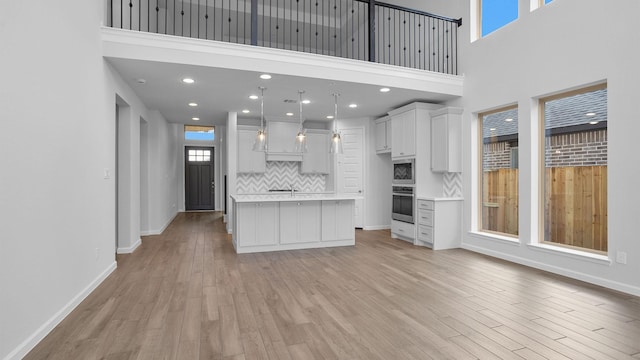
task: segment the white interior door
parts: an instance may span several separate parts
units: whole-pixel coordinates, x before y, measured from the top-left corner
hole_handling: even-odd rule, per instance
[[[343,154],[338,156],[338,188],[340,193],[364,195],[363,181],[364,167],[364,128],[355,128],[351,129],[345,129],[341,130],[343,145]],[[355,217],[354,222],[356,228],[363,228],[364,218],[363,199],[355,201]]]

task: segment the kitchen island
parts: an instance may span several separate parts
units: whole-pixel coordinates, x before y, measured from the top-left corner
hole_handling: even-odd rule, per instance
[[[232,224],[232,233],[233,245],[236,253],[247,253],[301,249],[318,248],[355,245],[354,213],[356,196],[329,194],[288,194],[281,194],[231,195],[233,207]]]

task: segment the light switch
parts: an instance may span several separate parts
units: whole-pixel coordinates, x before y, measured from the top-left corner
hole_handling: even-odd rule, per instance
[[[104,168],[103,178],[106,179],[110,179],[111,175],[110,173],[110,169],[108,168]]]

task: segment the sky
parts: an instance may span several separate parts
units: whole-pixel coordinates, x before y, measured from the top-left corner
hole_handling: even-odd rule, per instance
[[[518,0],[482,0],[482,37],[494,31],[512,21],[516,20],[518,16]],[[545,4],[547,4],[553,0],[544,0]]]

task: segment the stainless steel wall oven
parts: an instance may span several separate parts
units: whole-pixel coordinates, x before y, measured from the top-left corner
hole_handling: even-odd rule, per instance
[[[392,219],[414,224],[414,188],[407,186],[393,186],[392,191]]]

